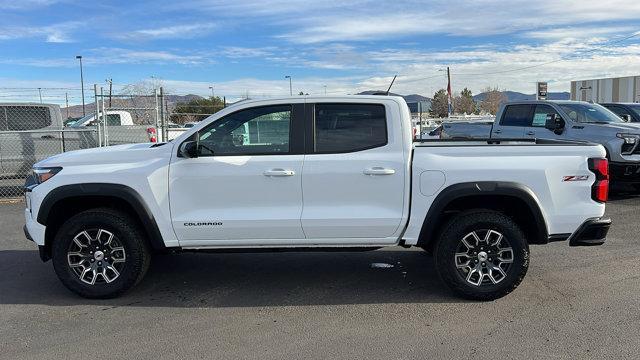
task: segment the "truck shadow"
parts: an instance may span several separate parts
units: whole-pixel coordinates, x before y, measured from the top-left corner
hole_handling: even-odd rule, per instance
[[[108,307],[132,306],[161,307],[239,307],[324,305],[394,303],[434,303],[461,302],[438,279],[431,257],[419,250],[382,250],[369,252],[331,253],[316,252],[310,253],[242,253],[214,254],[192,253],[156,256],[144,280],[130,292],[117,299],[105,300],[87,300],[70,293],[56,278],[51,262],[41,263],[36,251],[0,251],[0,304],[44,304],[52,306],[96,305]]]

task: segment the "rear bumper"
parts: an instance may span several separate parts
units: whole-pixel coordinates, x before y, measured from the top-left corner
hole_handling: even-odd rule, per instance
[[[609,170],[612,182],[619,183],[636,183],[640,184],[640,163],[636,162],[631,163],[617,162],[609,162]]]
[[[606,241],[606,237],[612,222],[610,218],[594,218],[586,221],[568,238],[570,246],[594,246],[601,245]]]

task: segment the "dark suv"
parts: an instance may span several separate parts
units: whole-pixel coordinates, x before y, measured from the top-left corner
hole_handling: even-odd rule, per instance
[[[630,122],[640,122],[640,103],[601,103],[601,105],[605,107],[619,116],[624,120]]]

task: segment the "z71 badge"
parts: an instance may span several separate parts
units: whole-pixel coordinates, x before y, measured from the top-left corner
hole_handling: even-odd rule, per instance
[[[563,176],[562,182],[572,181],[585,181],[589,179],[589,175],[573,175],[571,176]]]

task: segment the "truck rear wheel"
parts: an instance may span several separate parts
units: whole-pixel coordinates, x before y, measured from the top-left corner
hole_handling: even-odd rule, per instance
[[[123,293],[134,286],[142,279],[150,264],[150,252],[142,233],[128,215],[109,209],[93,209],[77,214],[65,222],[56,234],[52,248],[52,258],[55,271],[60,280],[68,289],[85,298],[113,298]]]
[[[458,295],[468,299],[487,301],[497,299],[509,293],[519,285],[525,276],[528,268],[529,260],[529,253],[528,244],[523,233],[516,223],[504,214],[490,210],[474,210],[460,213],[447,223],[436,245],[435,254],[435,261],[438,272],[443,282],[447,285]]]

